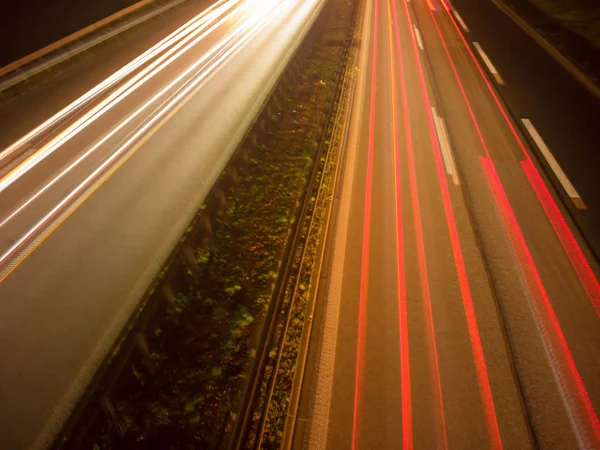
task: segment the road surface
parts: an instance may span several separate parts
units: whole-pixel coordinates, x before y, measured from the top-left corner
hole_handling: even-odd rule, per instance
[[[374,0],[367,3],[357,85],[344,178],[324,301],[322,337],[307,391],[312,400],[303,402],[297,421],[311,421],[307,432],[295,439],[310,448],[395,449],[463,448],[468,449],[581,449],[600,448],[600,294],[597,265],[563,207],[526,140],[497,95],[494,73],[462,34],[457,19],[440,0]]]
[[[597,169],[600,165],[600,128],[592,125],[600,115],[600,94],[597,88],[595,96],[558,62],[553,52],[549,53],[501,9],[492,1],[454,0],[452,6],[469,31],[463,33],[470,41],[479,43],[503,80],[503,84],[497,86],[514,117],[518,120],[525,118],[531,121],[587,208],[579,209],[569,196],[544,157],[537,153],[569,211],[574,216],[598,258],[600,250],[600,198],[597,194],[600,190],[600,179],[597,175]]]
[[[256,115],[293,52],[313,22],[324,1],[226,0],[217,2],[166,39],[123,68],[91,94],[71,104],[47,122],[18,138],[0,153],[0,295],[1,302],[0,351],[3,361],[0,373],[0,449],[44,448],[54,437],[96,369],[197,210]]]

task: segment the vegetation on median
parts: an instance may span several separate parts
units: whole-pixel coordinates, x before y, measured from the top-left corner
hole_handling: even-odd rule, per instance
[[[281,358],[274,382],[272,397],[265,423],[264,434],[262,438],[262,449],[278,448],[282,442],[284,427],[289,413],[288,409],[298,360],[302,336],[307,323],[313,319],[309,310],[311,296],[316,295],[314,283],[319,276],[318,249],[322,242],[327,212],[332,194],[334,173],[336,169],[340,150],[334,136],[327,133],[327,137],[334,138],[334,143],[325,142],[329,147],[330,154],[322,158],[322,191],[320,197],[316,191],[312,198],[314,211],[313,222],[307,225],[305,233],[307,237],[305,242],[306,250],[303,260],[297,263],[302,266],[302,271],[296,274],[296,290],[290,289],[287,295],[290,320],[281,352]],[[316,49],[317,53],[321,52],[321,61],[316,68],[317,72],[333,75],[339,68],[347,42],[348,34],[353,28],[356,3],[348,0],[335,1],[337,19],[331,22],[322,46]],[[331,80],[332,86],[335,80]]]

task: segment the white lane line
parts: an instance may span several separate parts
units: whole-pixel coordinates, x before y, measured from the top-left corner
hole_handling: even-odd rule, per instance
[[[496,69],[487,55],[480,46],[478,42],[472,42],[487,67],[494,77],[499,84],[504,85],[504,81],[503,80]]]
[[[420,32],[419,32],[418,28],[414,25],[413,25],[415,37],[417,41],[418,45],[421,50],[424,50],[424,47]]]
[[[441,128],[439,120],[435,107],[431,106],[431,109],[437,136],[442,152],[442,154],[447,174],[452,176],[452,169],[449,160],[448,155],[446,151],[442,135]]]
[[[465,32],[469,32],[469,30],[466,24],[463,20],[462,18],[456,10],[453,10],[453,13],[455,17]]]
[[[456,186],[460,185],[457,169],[449,139],[444,119],[440,117],[439,119],[441,128],[443,141],[447,152],[450,165],[452,172],[452,176],[453,182]]]
[[[435,107],[431,106],[431,109],[435,127],[443,158],[447,174],[451,176],[455,185],[460,185],[456,168],[447,132],[444,121],[437,113]]]
[[[542,154],[558,179],[568,195],[572,200],[578,209],[588,209],[576,190],[568,178],[539,134],[532,123],[529,119],[524,118],[521,120]]]

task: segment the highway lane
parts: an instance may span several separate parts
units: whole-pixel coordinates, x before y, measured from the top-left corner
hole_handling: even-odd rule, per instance
[[[313,419],[307,441],[310,448],[599,448],[600,347],[598,267],[533,157],[531,149],[504,109],[483,68],[467,46],[443,4],[433,0],[374,0],[367,5],[360,70],[351,135],[357,137],[350,146],[340,210],[336,231],[326,308],[323,341],[323,357],[317,360],[314,408],[299,419]]]
[[[121,125],[141,104],[208,54],[215,51],[212,62],[201,65],[163,93],[162,97],[99,147],[94,157],[86,158],[6,224],[2,231],[4,260],[0,293],[4,320],[0,325],[0,352],[3,356],[3,369],[0,374],[0,447],[13,449],[45,446],[52,439],[144,292],[202,202],[324,2],[318,1],[256,2],[249,0],[238,3],[249,8],[215,28],[211,35],[165,69],[164,78],[155,77],[47,157],[16,178],[6,170],[1,180],[4,190],[0,193],[3,220],[89,149]],[[61,133],[140,73],[150,60],[61,124],[52,133]],[[24,231],[39,221],[43,222],[15,253],[6,253],[19,242]],[[25,155],[33,155],[50,142],[45,137]],[[73,195],[53,215],[49,213],[73,191]],[[232,42],[220,50],[214,50],[231,36]],[[102,166],[96,177],[85,180]]]
[[[526,327],[522,319],[525,303],[513,301],[509,288],[517,283],[502,283],[500,255],[495,252],[492,238],[487,236],[485,218],[492,216],[483,208],[491,199],[478,195],[485,191],[468,178],[478,172],[476,163],[470,170],[461,145],[457,150],[458,160],[462,159],[473,211],[484,249],[491,268],[500,305],[503,309],[508,334],[519,369],[519,374],[538,441],[545,446],[559,442],[553,422],[544,418],[551,416],[555,421],[559,414],[548,414],[548,392],[541,388],[542,372],[530,348],[535,336],[526,336],[523,330],[539,326],[545,350],[551,359],[556,358],[552,375],[561,382],[560,393],[565,399],[572,390],[579,391],[579,400],[564,400],[568,414],[577,417],[573,422],[592,421],[593,425],[587,427],[580,423],[575,426],[584,444],[593,448],[599,444],[588,436],[597,432],[597,414],[590,411],[598,402],[597,354],[600,338],[597,327],[599,298],[597,277],[587,265],[591,257],[575,253],[580,248],[570,232],[575,228],[561,221],[565,213],[545,190],[545,185],[527,149],[522,146],[523,139],[507,119],[480,67],[476,69],[472,51],[456,40],[457,31],[448,14],[442,15],[423,8],[416,8],[426,36],[432,38],[431,52],[438,51],[438,58],[431,57],[432,71],[439,87],[454,77],[455,86],[462,87],[463,115],[474,113],[470,122],[478,133],[480,147],[498,171],[499,178],[494,182],[487,171],[488,185],[494,191],[493,183],[502,182],[508,201],[503,207],[497,193],[493,193],[508,238],[513,248],[511,256],[517,259],[521,272],[521,281],[529,291],[530,303],[536,319]],[[566,376],[564,365],[573,364],[579,369]],[[442,61],[453,73],[442,78]],[[578,416],[581,408],[588,409],[589,418]],[[461,105],[460,98],[454,98],[445,104]],[[456,118],[456,111],[448,111],[449,118]],[[590,398],[593,405],[582,406]],[[570,360],[569,351],[574,355],[574,361]],[[480,159],[485,170],[486,160]],[[498,261],[495,271],[493,261]]]
[[[596,175],[600,162],[599,146],[600,130],[593,125],[595,118],[600,117],[600,97],[593,95],[524,30],[491,1],[454,0],[452,5],[469,31],[463,33],[469,41],[478,42],[502,77],[503,83],[498,89],[517,120],[529,119],[588,208],[581,210],[571,199],[542,155],[538,154],[569,210],[576,218],[596,254],[600,253],[600,236],[597,231],[600,227],[600,201],[597,194],[600,190],[600,181]]]

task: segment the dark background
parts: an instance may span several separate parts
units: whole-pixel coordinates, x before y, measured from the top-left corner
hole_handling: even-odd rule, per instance
[[[0,67],[5,65],[53,42],[118,11],[136,2],[138,0],[98,0],[94,1],[78,0],[13,0],[9,3],[5,0],[0,10]]]

